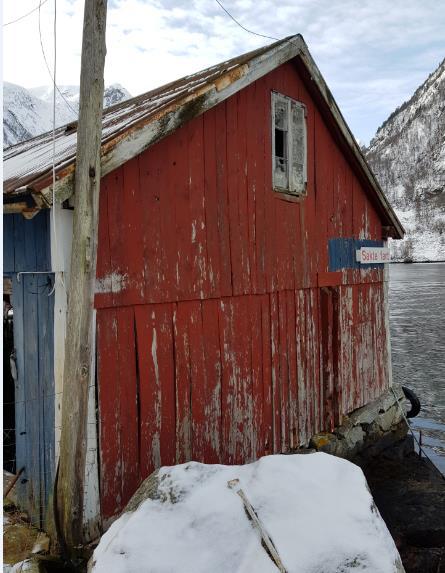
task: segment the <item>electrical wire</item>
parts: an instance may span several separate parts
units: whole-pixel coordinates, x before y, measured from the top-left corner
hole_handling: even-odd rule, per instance
[[[16,19],[11,21],[4,24],[3,23],[3,27],[10,25],[19,21],[25,18],[31,14],[38,10],[40,10],[40,6],[44,4],[48,0],[43,0],[43,2],[40,2],[39,5],[32,9],[32,10]]]
[[[57,0],[54,0],[54,25],[53,23],[54,57],[53,72],[52,76],[53,80],[53,107],[52,154],[52,213],[54,241],[54,264],[55,278],[52,290],[51,291],[48,296],[52,295],[56,288],[57,272],[59,265],[59,253],[57,235],[56,212],[56,198],[55,194],[56,180],[56,170],[55,166],[56,158],[56,139],[55,135],[56,125],[56,90],[58,90],[56,82],[57,62]],[[61,270],[59,277],[62,286],[66,291]],[[40,31],[40,10],[39,12],[39,33]]]
[[[227,15],[240,27],[245,31],[251,34],[264,38],[276,41],[278,41],[281,39],[274,37],[255,32],[247,28],[240,23],[223,5],[219,0],[215,0],[216,2]]]
[[[66,99],[63,94],[60,90],[56,83],[47,60],[46,55],[44,48],[41,30],[41,14],[40,7],[48,0],[40,0],[40,3],[38,7],[39,15],[38,21],[40,44],[42,53],[46,67],[51,79],[53,84],[54,84],[55,88],[65,103],[74,115],[76,120],[79,114],[74,110],[70,104]]]

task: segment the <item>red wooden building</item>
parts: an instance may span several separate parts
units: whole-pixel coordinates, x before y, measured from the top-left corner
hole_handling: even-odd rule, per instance
[[[122,509],[141,481],[157,467],[191,460],[239,464],[273,452],[287,452],[307,444],[313,434],[337,426],[344,415],[379,396],[390,384],[389,336],[384,264],[358,264],[355,251],[363,247],[383,247],[388,237],[401,238],[404,231],[364,159],[301,36],[294,36],[211,68],[115,106],[104,113],[98,257],[96,298],[100,513],[105,523]],[[8,200],[19,206],[23,192],[34,197],[36,210],[50,203],[50,134],[20,148],[21,162],[12,165],[5,187]],[[76,125],[58,130],[58,201],[66,199],[72,191]]]

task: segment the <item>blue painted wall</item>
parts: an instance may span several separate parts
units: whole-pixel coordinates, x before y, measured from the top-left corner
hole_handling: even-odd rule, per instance
[[[333,272],[344,269],[375,268],[382,268],[381,264],[372,263],[368,264],[362,264],[356,261],[356,250],[358,250],[362,247],[384,247],[384,241],[372,240],[362,240],[351,238],[337,238],[335,239],[330,239],[328,244],[329,254],[329,271]]]
[[[14,313],[14,342],[16,353],[18,377],[15,388],[16,420],[16,464],[17,470],[24,466],[25,471],[18,485],[18,494],[21,504],[29,513],[33,524],[44,526],[45,513],[54,478],[54,384],[53,367],[54,345],[54,295],[52,291],[54,276],[52,272],[42,272],[51,270],[49,212],[45,210],[29,221],[18,215],[4,215],[4,274],[12,278],[12,301]],[[32,274],[16,275],[20,272],[31,272]]]

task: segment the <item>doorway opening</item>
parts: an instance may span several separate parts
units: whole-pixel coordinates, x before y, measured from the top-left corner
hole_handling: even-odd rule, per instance
[[[3,283],[3,391],[3,468],[9,472],[16,473],[16,440],[15,417],[15,384],[17,377],[17,371],[16,367],[13,328],[14,316],[12,302],[12,281],[8,278],[4,278]]]

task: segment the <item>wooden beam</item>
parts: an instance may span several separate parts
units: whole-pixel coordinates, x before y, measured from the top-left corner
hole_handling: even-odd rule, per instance
[[[83,523],[85,471],[87,443],[87,421],[88,389],[95,376],[90,372],[92,362],[93,306],[95,280],[100,179],[101,175],[100,162],[104,82],[103,75],[106,51],[105,40],[107,0],[85,0],[80,85],[80,98],[75,181],[75,197],[71,265],[71,279],[69,288],[62,405],[62,422],[57,490],[57,507],[56,518],[64,546],[70,554],[74,554],[74,548],[83,542]]]

